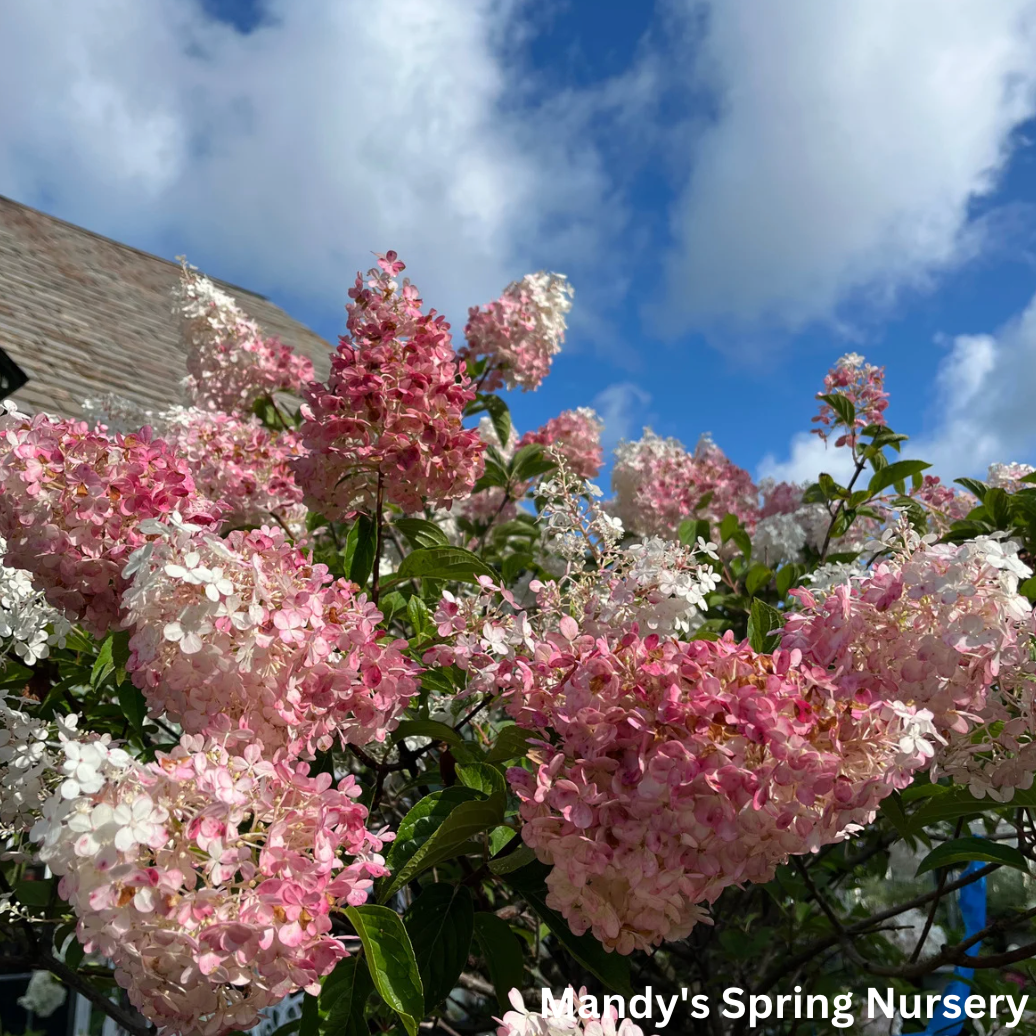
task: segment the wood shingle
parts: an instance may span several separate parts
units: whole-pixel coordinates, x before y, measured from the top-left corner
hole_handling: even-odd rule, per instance
[[[44,410],[71,417],[82,416],[81,400],[113,392],[154,410],[181,401],[180,382],[186,373],[184,349],[171,295],[179,277],[179,264],[125,245],[0,196],[0,347],[30,378],[12,397],[24,411]],[[331,345],[262,296],[213,278],[261,328],[312,359],[319,379],[327,375]]]

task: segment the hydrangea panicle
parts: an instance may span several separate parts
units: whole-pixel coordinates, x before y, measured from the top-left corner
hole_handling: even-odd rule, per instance
[[[8,409],[0,419],[0,533],[7,541],[5,564],[28,571],[51,605],[101,637],[120,620],[120,596],[125,584],[121,571],[132,552],[146,541],[140,525],[148,519],[176,517],[189,524],[212,527],[219,521],[219,509],[198,496],[186,461],[175,456],[164,441],[154,438],[149,428],[125,435],[108,436],[82,422],[55,419],[41,413],[31,418]]]
[[[338,519],[360,510],[373,513],[379,503],[396,505],[409,514],[422,510],[426,503],[448,506],[453,500],[467,496],[482,471],[484,445],[477,433],[462,426],[463,411],[475,395],[453,349],[448,324],[433,311],[421,313],[421,301],[409,279],[400,286],[385,269],[372,269],[366,285],[359,274],[349,297],[347,331],[333,357],[327,384],[313,383],[305,389],[301,435],[308,453],[292,462],[297,478],[304,489],[307,502],[327,517]],[[402,269],[401,262],[387,265]]]
[[[603,450],[601,444],[601,434],[605,426],[595,411],[587,407],[581,407],[574,410],[568,410],[549,420],[536,431],[525,433],[518,442],[518,448],[534,443],[546,447],[554,444],[565,457],[572,471],[581,478],[592,479],[598,475],[603,465]]]
[[[182,260],[182,274],[176,294],[176,310],[182,318],[188,375],[184,385],[189,405],[242,416],[248,415],[257,399],[279,392],[296,392],[313,378],[313,362],[277,340],[264,338],[258,324],[246,315],[231,296]]]
[[[521,386],[524,391],[535,390],[549,373],[553,357],[560,352],[566,328],[565,317],[571,308],[574,291],[564,275],[540,271],[511,283],[499,298],[484,308],[471,307],[465,333],[467,344],[459,353],[464,360],[484,360],[487,368],[479,387],[488,392]]]
[[[836,448],[846,445],[855,448],[857,430],[872,424],[886,424],[884,412],[888,404],[888,394],[884,389],[884,369],[867,363],[862,355],[850,353],[841,357],[825,376],[823,392],[817,394],[818,399],[825,395],[837,394],[845,396],[855,407],[854,427],[841,432],[835,443]],[[810,420],[820,426],[812,430],[826,441],[829,437],[831,428],[838,423],[839,418],[829,403],[822,401],[819,413]]]

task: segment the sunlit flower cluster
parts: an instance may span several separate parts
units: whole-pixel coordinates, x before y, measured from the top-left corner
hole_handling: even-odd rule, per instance
[[[350,295],[348,331],[332,359],[328,384],[313,383],[305,389],[301,435],[308,453],[293,463],[308,504],[329,518],[340,518],[360,510],[371,514],[379,504],[395,504],[409,514],[423,509],[426,502],[442,506],[468,495],[482,471],[484,445],[477,433],[462,426],[463,410],[475,396],[452,348],[449,326],[433,309],[424,315],[415,287],[406,279],[401,287],[392,277],[404,267],[390,251],[370,273],[366,284],[359,274]]]
[[[937,759],[938,767],[979,794],[1010,795],[1013,787],[1030,787],[1034,768],[1025,766],[1036,749],[1019,750],[1031,740],[1030,716],[1033,668],[1027,642],[1034,630],[1032,607],[1017,591],[1019,581],[1032,572],[1017,556],[1015,544],[984,536],[958,545],[936,544],[901,525],[888,529],[881,543],[891,554],[859,576],[832,588],[819,600],[807,589],[793,591],[801,606],[785,623],[781,646],[801,652],[805,660],[825,669],[840,686],[863,702],[893,697],[933,713],[936,729],[951,742]]]
[[[157,752],[155,763],[142,765],[111,748],[76,789],[63,785],[33,829],[33,838],[42,843],[40,857],[61,879],[59,889],[78,914],[78,936],[86,949],[114,961],[116,979],[145,1017],[168,1032],[214,1036],[232,1029],[247,1030],[259,1021],[259,1011],[299,988],[318,993],[320,981],[347,952],[331,933],[330,911],[335,904],[363,904],[374,879],[386,873],[380,853],[385,837],[366,830],[367,810],[355,801],[361,791],[350,775],[333,788],[330,774],[309,777],[306,764],[268,763],[256,743],[228,752],[220,742],[186,736],[172,753]],[[68,763],[78,766],[82,747],[67,742]]]
[[[596,478],[603,465],[603,450],[601,444],[601,434],[605,426],[595,411],[587,407],[581,407],[574,410],[565,411],[548,421],[536,431],[525,433],[518,442],[519,447],[531,444],[539,444],[545,447],[554,445],[565,458],[571,470],[578,476],[585,479]]]
[[[615,512],[628,530],[639,535],[673,537],[684,519],[701,518],[718,521],[731,512],[748,527],[754,526],[758,511],[758,492],[748,472],[734,465],[707,436],[703,436],[694,452],[690,453],[675,438],[662,439],[646,428],[643,437],[635,442],[622,441],[616,449],[612,480]]]
[[[963,519],[979,503],[972,494],[943,483],[938,476],[925,475],[919,487],[911,488],[910,495],[926,507],[930,529],[943,535],[949,529],[953,522]]]
[[[147,519],[176,515],[189,522],[212,526],[218,520],[218,509],[197,496],[187,462],[174,455],[163,441],[152,438],[148,430],[111,438],[81,422],[54,419],[42,414],[31,418],[8,410],[0,419],[0,534],[8,541],[4,564],[27,570],[52,605],[97,635],[104,635],[119,619],[124,566],[131,552],[146,540],[139,527]]]
[[[566,315],[571,308],[574,291],[564,275],[540,271],[511,283],[499,298],[483,308],[471,307],[465,333],[467,344],[460,352],[461,358],[470,362],[484,360],[487,368],[479,386],[490,393],[503,387],[535,390],[549,373],[553,357],[560,351],[566,328]]]
[[[377,629],[382,613],[347,580],[332,582],[327,570],[289,543],[280,529],[232,532],[225,538],[166,530],[131,560],[133,582],[124,597],[129,621],[133,625],[127,669],[155,713],[166,712],[192,734],[218,732],[230,726],[250,728],[271,757],[281,747],[296,755],[328,748],[336,741],[361,745],[385,739],[417,688],[415,667],[401,651],[405,644]]]
[[[845,397],[853,404],[855,411],[853,428],[842,431],[834,443],[837,448],[846,445],[854,446],[860,429],[872,424],[886,424],[884,412],[888,404],[888,394],[884,389],[884,369],[867,363],[862,355],[850,353],[841,357],[829,371],[824,380],[824,389],[818,396],[837,394]],[[819,413],[810,420],[820,426],[812,430],[826,441],[839,418],[830,403],[822,402]]]
[[[184,261],[181,278],[176,295],[176,307],[183,321],[183,337],[187,352],[186,362],[188,375],[183,384],[189,405],[247,416],[256,400],[280,391],[296,392],[313,378],[313,362],[277,340],[265,338],[258,325],[243,312],[234,299]]]
[[[865,706],[790,652],[761,655],[731,640],[683,642],[632,633],[612,640],[580,634],[574,627],[547,638],[529,664],[533,680],[529,691],[514,690],[508,710],[520,725],[544,731],[544,738],[530,754],[531,769],[512,767],[507,776],[522,802],[523,838],[552,869],[548,877],[549,904],[564,915],[577,934],[589,930],[607,947],[624,954],[685,936],[727,885],[766,881],[790,854],[812,852],[869,822],[883,797],[910,782],[910,773],[932,755],[930,715],[877,699]]]
[[[301,531],[305,516],[301,489],[295,480],[289,463],[303,453],[300,436],[292,429],[272,433],[252,417],[241,418],[225,413],[194,408],[173,408],[162,413],[162,435],[179,456],[189,463],[197,491],[204,498],[222,504],[227,527],[265,525],[273,516],[294,532]]]

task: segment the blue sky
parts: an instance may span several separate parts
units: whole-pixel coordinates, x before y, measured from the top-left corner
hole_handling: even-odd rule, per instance
[[[595,404],[609,420],[609,438],[637,434],[645,423],[692,446],[704,430],[749,470],[803,479],[838,464],[807,431],[822,373],[838,355],[852,350],[887,368],[891,420],[944,475],[981,474],[992,460],[1036,460],[1036,99],[1036,0],[911,0],[791,0],[763,5],[751,0],[39,0],[5,10],[0,46],[0,193],[162,255],[184,253],[204,271],[266,294],[332,341],[342,327],[346,289],[374,250],[397,249],[428,304],[447,313],[459,334],[469,305],[488,302],[511,280],[540,267],[568,273],[577,290],[569,337],[552,375],[538,393],[512,395],[517,426],[531,428],[566,407]]]

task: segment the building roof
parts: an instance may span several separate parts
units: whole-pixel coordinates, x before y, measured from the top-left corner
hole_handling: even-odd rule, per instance
[[[113,392],[155,409],[181,400],[180,381],[185,375],[185,353],[171,295],[181,272],[178,264],[110,239],[0,196],[0,347],[30,378],[11,398],[27,411],[44,410],[71,417],[82,416],[81,400]],[[275,336],[312,359],[319,378],[327,375],[331,345],[262,296],[213,278],[269,336]]]

